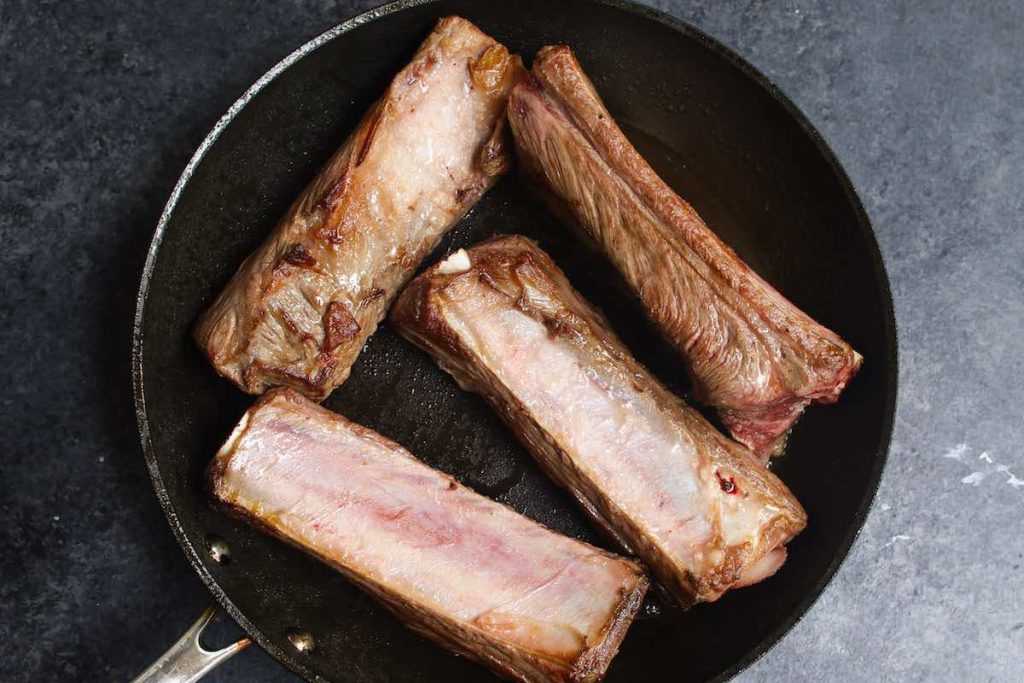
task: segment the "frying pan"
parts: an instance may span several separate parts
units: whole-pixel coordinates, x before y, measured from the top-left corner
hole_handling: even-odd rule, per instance
[[[809,314],[850,341],[866,358],[865,365],[836,406],[811,408],[792,433],[787,454],[773,466],[808,510],[811,525],[790,546],[789,560],[775,578],[684,612],[649,601],[608,673],[611,681],[729,678],[766,651],[807,611],[842,562],[867,514],[887,453],[896,399],[896,336],[887,278],[866,214],[832,152],[797,109],[771,82],[720,43],[666,14],[618,0],[523,0],[513,3],[399,1],[353,18],[301,47],[254,84],[214,128],[191,160],[169,200],[151,245],[140,286],[134,338],[134,390],[142,443],[157,495],[181,547],[217,601],[259,645],[308,680],[361,681],[488,680],[486,670],[424,641],[330,568],[214,510],[203,493],[202,470],[252,399],[216,376],[190,338],[197,318],[408,59],[439,17],[460,13],[529,60],[542,44],[571,44],[616,119],[648,160],[746,261]],[[424,354],[407,345],[385,323],[365,348],[348,381],[325,402],[328,407],[401,443],[425,462],[558,531],[603,545],[568,496],[552,484],[479,398],[462,391]],[[539,241],[589,300],[600,306],[633,352],[673,389],[687,394],[680,361],[650,326],[616,273],[546,212],[514,174],[500,182],[450,234],[428,261],[496,233],[523,233]]]

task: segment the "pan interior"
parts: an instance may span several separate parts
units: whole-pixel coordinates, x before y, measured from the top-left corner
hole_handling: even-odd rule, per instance
[[[163,503],[190,558],[215,594],[266,649],[305,677],[352,681],[472,680],[490,678],[484,670],[417,637],[335,571],[209,508],[202,486],[202,470],[252,399],[215,375],[190,338],[195,320],[355,124],[441,15],[462,14],[529,60],[542,44],[570,43],[624,130],[652,164],[754,268],[808,313],[849,340],[867,358],[864,368],[837,406],[812,408],[799,423],[776,470],[809,511],[811,525],[790,547],[790,559],[775,578],[685,613],[651,603],[629,634],[610,672],[609,680],[646,680],[666,676],[708,679],[736,670],[769,647],[808,608],[845,554],[873,495],[886,452],[894,402],[894,337],[887,284],[869,226],[840,169],[795,113],[734,57],[696,32],[627,5],[587,1],[482,3],[467,0],[413,4],[341,32],[279,74],[240,110],[199,161],[163,227],[162,241],[143,290],[145,313],[136,338],[137,370],[143,380],[145,447]],[[328,407],[393,439],[430,464],[558,531],[604,546],[569,498],[542,475],[529,456],[479,398],[461,391],[427,356],[406,344],[385,324],[365,348],[348,382],[325,402]],[[539,241],[587,298],[602,308],[630,349],[669,386],[686,393],[681,363],[649,325],[616,273],[538,204],[515,176],[502,180],[454,230],[427,262],[496,233],[523,233]],[[313,634],[317,650],[299,655],[287,637],[297,627]],[[230,546],[231,564],[215,563],[206,547],[211,537]]]

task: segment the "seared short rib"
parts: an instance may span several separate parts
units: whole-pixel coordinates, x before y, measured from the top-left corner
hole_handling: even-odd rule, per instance
[[[289,210],[268,240],[246,260],[198,324],[194,336],[218,372],[246,391],[257,394],[276,384],[291,386],[320,401],[348,377],[351,365],[387,310],[395,294],[442,237],[507,170],[511,156],[505,130],[505,106],[510,88],[525,75],[520,59],[466,20],[453,17],[441,20],[411,61],[395,78],[382,99],[374,105],[351,136]]]
[[[651,318],[686,359],[697,399],[714,406],[732,435],[764,460],[778,447],[807,404],[834,402],[861,364],[862,357],[841,338],[803,313],[746,265],[704,223],[692,207],[663,182],[623,135],[568,47],[546,47],[537,56],[529,80],[515,88],[509,100],[509,119],[523,169],[551,193],[562,214],[570,216],[597,244],[638,295]]]
[[[448,476],[425,465],[396,444],[313,403],[290,389],[273,389],[262,397],[244,416],[209,467],[209,481],[216,500],[230,511],[331,565],[380,600],[411,628],[440,644],[475,659],[505,677],[522,681],[597,681],[602,677],[643,599],[648,582],[636,563],[551,531],[504,506],[467,489]],[[339,628],[344,628],[344,615],[339,613]]]
[[[728,439],[659,382],[635,360],[544,252],[526,238],[516,236],[494,239],[455,254],[414,279],[395,303],[390,316],[400,333],[425,350],[466,389],[483,394],[549,474],[575,497],[586,512],[627,550],[639,557],[682,606],[715,600],[727,590],[762,580],[776,571],[786,559],[785,543],[805,528],[806,514],[787,488],[744,447]]]

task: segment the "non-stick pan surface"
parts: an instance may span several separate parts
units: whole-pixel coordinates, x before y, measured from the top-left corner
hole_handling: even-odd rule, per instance
[[[790,546],[790,559],[775,578],[685,613],[651,603],[631,630],[609,674],[610,681],[705,679],[733,674],[766,650],[807,610],[842,561],[866,515],[886,457],[895,402],[895,331],[886,277],[867,218],[831,152],[799,113],[765,78],[725,48],[689,26],[654,11],[614,0],[529,0],[507,3],[443,0],[393,4],[346,22],[298,50],[251,88],[214,129],[185,171],[155,234],[141,285],[134,350],[136,400],[144,449],[160,501],[186,554],[218,601],[269,652],[306,678],[342,681],[487,680],[488,672],[423,640],[328,567],[210,508],[201,485],[202,470],[252,398],[216,376],[190,338],[197,317],[351,129],[441,16],[462,14],[528,59],[545,43],[572,45],[612,112],[650,162],[752,266],[803,309],[850,341],[867,361],[837,406],[812,408],[799,423],[776,470],[807,508],[811,525]],[[460,390],[428,357],[403,341],[385,324],[365,348],[348,381],[325,405],[394,439],[431,465],[561,532],[602,544],[572,501],[549,481],[480,399]],[[542,208],[514,176],[503,180],[450,235],[431,259],[495,233],[524,233],[540,241],[588,299],[600,306],[635,354],[673,388],[686,393],[681,363],[650,327],[615,273]],[[297,627],[314,635],[316,650],[298,653],[286,635]],[[217,537],[230,547],[230,564],[213,561],[208,544]]]

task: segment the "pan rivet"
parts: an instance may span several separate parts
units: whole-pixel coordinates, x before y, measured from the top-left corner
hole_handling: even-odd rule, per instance
[[[288,639],[298,652],[305,654],[315,650],[315,642],[313,637],[309,632],[298,629],[289,629],[286,634]]]
[[[210,555],[213,560],[219,564],[226,565],[231,562],[230,548],[224,539],[214,534],[208,534],[206,537],[206,544]]]

